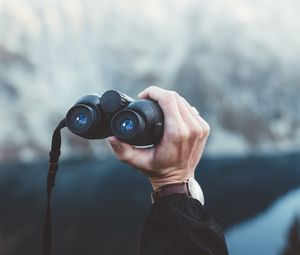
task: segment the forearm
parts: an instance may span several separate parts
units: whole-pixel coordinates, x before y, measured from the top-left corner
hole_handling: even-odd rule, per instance
[[[216,222],[211,217],[207,210],[202,206],[200,202],[184,194],[175,194],[161,198],[154,203],[151,208],[148,216],[146,220],[142,236],[140,255],[192,255],[203,255],[227,255],[228,253],[224,237],[221,230]]]

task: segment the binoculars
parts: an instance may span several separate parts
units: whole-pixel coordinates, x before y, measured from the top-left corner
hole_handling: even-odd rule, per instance
[[[158,103],[150,99],[141,99],[135,100],[124,94],[115,90],[109,90],[102,94],[87,95],[80,98],[68,112],[65,119],[67,127],[71,132],[81,137],[88,139],[102,139],[111,136],[115,136],[120,140],[129,144],[139,146],[143,146],[154,145],[158,143],[163,135],[164,115]]]

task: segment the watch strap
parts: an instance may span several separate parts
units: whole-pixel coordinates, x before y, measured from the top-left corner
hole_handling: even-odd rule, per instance
[[[190,191],[189,193],[188,183],[186,182],[181,182],[179,183],[174,183],[165,185],[157,189],[151,193],[151,199],[153,204],[157,199],[164,197],[165,196],[166,196],[174,194],[185,194],[189,196],[191,196]]]
[[[151,200],[153,204],[157,199],[158,199],[162,197],[174,194],[185,194],[197,200],[203,205],[205,204],[204,195],[202,189],[198,182],[192,177],[193,178],[190,178],[186,181],[175,183],[164,185],[151,193]]]

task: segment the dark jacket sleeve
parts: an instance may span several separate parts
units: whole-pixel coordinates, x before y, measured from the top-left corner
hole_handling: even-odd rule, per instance
[[[212,218],[208,211],[202,206],[200,202],[184,194],[174,194],[169,196],[163,197],[156,201],[152,206],[148,215],[145,223],[141,240],[141,246],[140,255],[227,255],[228,253],[226,243],[222,232],[219,226]]]

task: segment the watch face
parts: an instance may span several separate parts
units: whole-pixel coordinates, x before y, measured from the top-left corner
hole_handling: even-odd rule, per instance
[[[197,181],[193,178],[190,178],[188,181],[188,185],[190,193],[193,198],[198,200],[200,201],[203,206],[204,204],[204,197],[203,192],[200,186]]]

